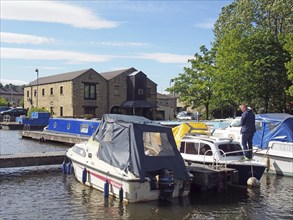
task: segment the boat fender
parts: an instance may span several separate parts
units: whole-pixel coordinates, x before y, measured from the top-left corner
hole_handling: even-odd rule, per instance
[[[123,202],[123,188],[121,187],[119,191],[119,198],[120,202]]]
[[[67,170],[65,159],[62,164],[62,170],[63,174],[66,174],[67,172],[66,168]]]
[[[109,183],[107,179],[106,182],[104,184],[104,198],[108,198],[109,194]]]
[[[255,188],[260,187],[260,183],[258,179],[254,177],[250,177],[247,181],[247,185],[250,187]]]
[[[66,165],[66,174],[70,175],[72,172],[72,163],[70,160]]]
[[[83,170],[82,175],[82,180],[83,184],[85,184],[87,179],[87,171],[86,166]]]
[[[267,168],[266,166],[266,171],[269,172],[270,170],[270,159],[268,155],[266,158],[266,164]]]

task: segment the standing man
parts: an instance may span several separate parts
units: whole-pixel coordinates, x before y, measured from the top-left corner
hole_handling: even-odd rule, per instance
[[[247,160],[253,159],[252,158],[252,141],[254,134],[256,130],[255,123],[255,116],[251,108],[248,108],[246,104],[242,103],[244,104],[240,105],[241,111],[243,112],[241,116],[241,123],[242,129],[241,127],[242,141],[242,145],[244,150],[246,150],[244,159]]]

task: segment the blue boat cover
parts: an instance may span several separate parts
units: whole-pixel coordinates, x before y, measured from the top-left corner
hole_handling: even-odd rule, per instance
[[[263,149],[267,148],[270,141],[272,141],[293,142],[293,116],[289,114],[281,113],[269,113],[265,114],[256,114],[256,133],[254,134],[253,141],[253,145],[258,147],[259,148]]]

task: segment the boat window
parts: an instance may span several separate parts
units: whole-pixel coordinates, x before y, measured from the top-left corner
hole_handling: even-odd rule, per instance
[[[219,145],[219,149],[222,156],[224,151],[227,156],[243,156],[243,152],[241,146],[239,144],[235,144],[229,143],[227,144],[223,144]]]
[[[87,124],[81,124],[80,127],[80,133],[88,133],[88,129],[89,125]]]
[[[73,152],[76,152],[74,153],[79,154],[81,156],[85,157],[86,155],[85,150],[79,147],[75,146],[72,148]]]
[[[104,134],[102,135],[104,135],[101,139],[105,142],[111,142],[112,140],[113,126],[114,125],[108,124],[106,126],[106,130]]]
[[[197,143],[187,142],[186,145],[186,153],[188,154],[192,154],[196,155],[198,154],[199,144]]]
[[[181,153],[185,153],[185,142],[181,142],[180,151]]]
[[[232,127],[241,127],[241,119],[240,118],[236,118],[232,121],[231,126]]]
[[[199,154],[202,155],[212,155],[212,152],[210,146],[207,144],[201,143],[200,145],[200,149]]]
[[[144,132],[143,135],[144,151],[146,156],[174,156],[174,152],[172,146],[169,141],[167,135],[167,133],[151,132]]]

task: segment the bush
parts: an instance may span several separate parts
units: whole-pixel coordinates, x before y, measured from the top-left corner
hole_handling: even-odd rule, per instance
[[[31,113],[34,112],[49,112],[49,110],[47,109],[41,108],[33,107],[29,109],[27,114],[29,118],[30,116],[31,118]]]

